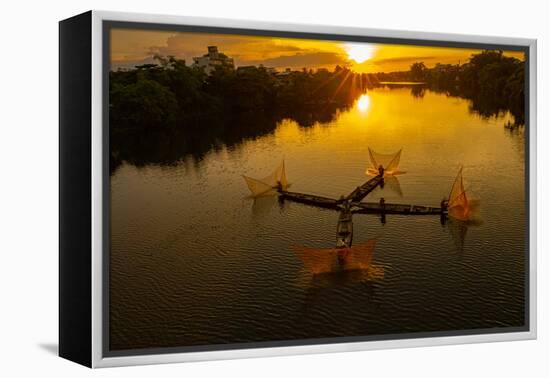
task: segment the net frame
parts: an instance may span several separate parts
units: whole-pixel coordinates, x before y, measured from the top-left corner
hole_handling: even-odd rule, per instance
[[[251,193],[251,196],[253,197],[276,194],[276,190],[280,186],[282,190],[286,190],[290,185],[288,182],[285,169],[285,164],[284,159],[279,166],[269,175],[261,179],[257,179],[244,175],[242,175]]]
[[[459,220],[465,221],[469,220],[470,216],[470,205],[468,197],[464,186],[463,173],[463,167],[461,166],[454,181],[449,195],[448,204],[448,212],[449,216]]]
[[[399,166],[401,157],[402,149],[398,150],[397,152],[388,154],[384,154],[376,152],[369,147],[368,149],[369,157],[369,165],[367,169],[366,174],[375,176],[379,174],[379,168],[381,165],[384,169],[384,176],[388,175],[389,176],[401,174],[404,174],[405,172],[397,170]]]

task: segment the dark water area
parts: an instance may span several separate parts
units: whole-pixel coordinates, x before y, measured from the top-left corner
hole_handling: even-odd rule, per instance
[[[204,128],[206,137],[182,135],[135,136],[125,144],[125,135],[111,136],[116,162],[111,168],[110,342],[112,350],[206,345],[251,342],[516,327],[524,325],[526,222],[524,180],[525,170],[523,129],[506,130],[514,116],[502,110],[490,117],[475,111],[470,101],[418,86],[397,88],[379,87],[360,97],[351,107],[331,110],[331,117],[301,122],[291,118],[273,119],[250,116],[248,127],[242,119],[232,130],[251,130],[247,133],[222,131],[209,133],[209,123]],[[384,224],[377,215],[354,214],[354,246],[376,240],[371,266],[367,270],[312,275],[293,251],[296,247],[333,248],[338,212],[278,200],[273,196],[251,199],[242,175],[264,178],[284,159],[291,190],[339,198],[367,180],[368,147],[385,154],[403,148],[400,168],[408,172],[391,184],[372,192],[365,200],[436,206],[449,192],[459,166],[463,166],[468,195],[481,203],[475,223],[448,221],[442,225],[438,216],[387,215]]]
[[[222,148],[234,148],[244,141],[264,136],[272,133],[283,120],[293,120],[301,127],[307,128],[319,124],[328,124],[334,121],[340,113],[348,111],[351,107],[356,106],[361,93],[355,93],[344,101],[326,103],[322,102],[291,107],[223,114],[212,114],[206,113],[188,120],[178,127],[171,128],[129,129],[116,125],[111,129],[110,142],[110,173],[112,174],[125,162],[138,167],[149,165],[176,165],[191,155],[195,162],[200,162],[205,155],[212,151],[218,151]],[[375,87],[369,87],[369,92],[384,89],[403,91],[410,91],[411,96],[422,99],[427,92],[440,94],[449,97],[466,100],[469,112],[486,119],[506,118],[505,126],[512,132],[521,133],[525,122],[523,104],[519,103],[510,108],[495,96],[484,96],[468,95],[455,88],[442,88],[422,82],[381,82]]]

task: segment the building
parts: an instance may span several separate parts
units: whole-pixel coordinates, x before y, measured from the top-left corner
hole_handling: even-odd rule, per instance
[[[192,67],[198,67],[204,69],[204,72],[209,75],[218,67],[226,67],[234,70],[234,62],[232,58],[230,58],[224,54],[219,52],[217,46],[208,46],[208,53],[202,56],[198,57],[193,57],[193,62]]]
[[[237,73],[253,72],[257,70],[257,67],[253,65],[249,65],[245,66],[241,66],[237,67]]]
[[[278,72],[276,68],[272,67],[265,67],[261,64],[260,63],[260,67],[263,67],[266,71],[268,73],[272,75],[277,75]]]
[[[280,83],[287,84],[291,82],[292,81],[292,77],[293,71],[290,69],[292,68],[285,68],[285,70],[280,72],[276,72],[275,76],[278,80]]]

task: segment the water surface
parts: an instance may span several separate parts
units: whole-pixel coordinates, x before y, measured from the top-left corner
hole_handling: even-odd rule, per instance
[[[227,147],[221,142],[198,160],[190,155],[174,164],[138,167],[123,162],[111,177],[110,338],[112,350],[374,335],[523,326],[524,322],[525,237],[524,132],[506,130],[509,113],[486,119],[470,111],[470,101],[432,92],[400,87],[374,89],[359,99],[351,109],[340,111],[332,121],[303,128],[290,118],[279,122],[274,132]],[[293,247],[332,248],[338,213],[267,197],[251,200],[241,174],[263,178],[284,159],[291,190],[335,197],[348,193],[367,179],[368,147],[385,154],[403,148],[400,168],[408,173],[383,189],[376,189],[367,199],[435,206],[448,194],[459,166],[463,165],[468,194],[481,202],[479,221],[474,226],[451,221],[441,225],[439,216],[411,216],[387,215],[385,225],[377,215],[354,215],[354,245],[377,239],[371,271],[311,276],[293,252]]]

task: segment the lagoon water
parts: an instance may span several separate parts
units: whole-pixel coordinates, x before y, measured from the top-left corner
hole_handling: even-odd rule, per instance
[[[524,186],[524,130],[510,131],[503,126],[510,118],[509,113],[486,119],[469,110],[470,101],[425,90],[422,97],[405,87],[392,89],[386,87],[368,91],[350,108],[338,112],[332,121],[304,127],[289,119],[280,121],[273,132],[226,147],[222,142],[199,159],[189,155],[174,164],[135,166],[125,162],[111,175],[110,340],[112,350],[187,346],[359,336],[373,336],[463,330],[485,331],[502,327],[524,326],[525,295],[526,201]],[[479,199],[481,206],[475,224],[453,222],[441,223],[438,216],[411,216],[387,215],[385,225],[377,215],[354,215],[354,246],[376,239],[371,270],[362,272],[341,272],[313,277],[293,251],[293,247],[333,248],[338,213],[267,197],[252,200],[242,176],[265,177],[284,159],[291,190],[333,197],[347,194],[367,179],[368,146],[383,154],[403,149],[400,168],[407,172],[396,181],[370,194],[366,200],[437,206],[448,193],[460,165],[464,165],[464,177],[470,198]]]

